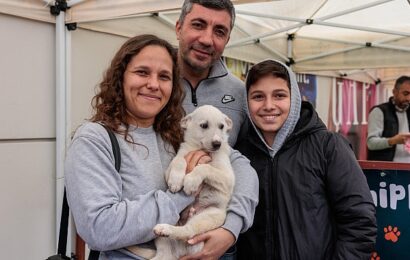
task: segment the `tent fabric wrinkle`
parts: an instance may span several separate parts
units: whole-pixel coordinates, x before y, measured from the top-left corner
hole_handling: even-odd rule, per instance
[[[16,16],[39,21],[43,22],[54,23],[56,19],[50,13],[50,11],[45,2],[38,0],[0,0],[0,13]]]

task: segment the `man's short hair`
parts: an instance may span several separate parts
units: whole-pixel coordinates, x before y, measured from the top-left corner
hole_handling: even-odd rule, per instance
[[[406,82],[409,82],[410,84],[410,76],[405,76],[405,75],[400,77],[396,80],[394,88],[398,90],[399,90],[401,85]]]
[[[231,31],[234,26],[235,18],[235,10],[233,5],[231,1],[229,0],[185,0],[181,9],[180,18],[179,16],[179,21],[182,25],[187,14],[192,10],[193,4],[197,4],[207,8],[218,10],[225,10],[229,13],[231,17],[231,21],[230,26],[231,24]]]

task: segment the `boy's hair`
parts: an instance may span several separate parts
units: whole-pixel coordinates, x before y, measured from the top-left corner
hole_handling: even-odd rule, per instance
[[[281,64],[272,60],[267,60],[259,63],[253,66],[252,67],[249,71],[246,80],[245,84],[246,86],[246,90],[249,91],[250,86],[254,84],[260,79],[264,77],[269,75],[273,76],[277,78],[280,78],[286,81],[289,88],[290,90],[290,80],[288,72],[286,68]]]

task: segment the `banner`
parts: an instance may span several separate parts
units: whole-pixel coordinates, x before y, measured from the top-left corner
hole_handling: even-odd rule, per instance
[[[410,170],[387,170],[363,169],[367,179],[373,200],[376,206],[376,213],[378,230],[377,233],[376,252],[374,252],[371,259],[380,259],[399,260],[410,259]]]
[[[308,101],[316,108],[317,85],[317,80],[315,75],[307,74],[301,74],[297,73],[296,76],[299,88],[301,94],[302,100],[307,101]]]
[[[329,106],[328,129],[340,133],[347,138],[352,145],[357,158],[357,159],[362,160],[367,159],[367,146],[366,142],[367,136],[367,120],[370,109],[376,104],[377,96],[377,90],[376,85],[345,79],[335,78],[333,81]]]
[[[223,57],[223,59],[229,71],[233,74],[239,78],[243,81],[245,81],[246,77],[247,74],[250,68],[253,64],[248,62],[238,60],[226,57]]]

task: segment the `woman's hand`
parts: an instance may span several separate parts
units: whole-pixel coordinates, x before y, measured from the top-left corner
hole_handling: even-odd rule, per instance
[[[199,252],[195,254],[185,256],[179,259],[182,260],[213,260],[218,259],[235,243],[235,238],[233,234],[229,231],[223,228],[218,228],[207,232],[203,234],[198,235],[189,240],[188,239],[188,243],[192,245],[203,241],[205,243],[203,249]]]
[[[210,162],[211,160],[211,158],[208,153],[205,152],[201,150],[196,150],[198,151],[192,151],[190,152],[184,157],[187,163],[187,168],[186,172],[187,174],[191,172],[195,166],[196,166],[199,164],[205,164]]]

